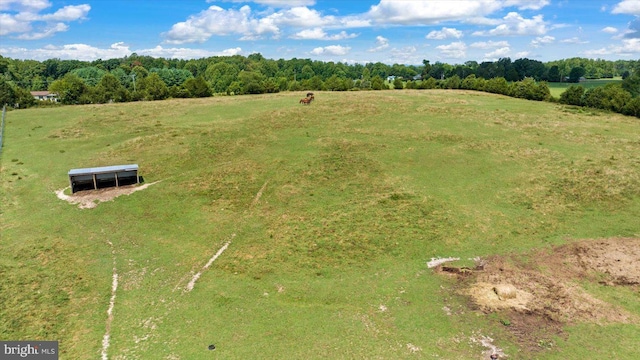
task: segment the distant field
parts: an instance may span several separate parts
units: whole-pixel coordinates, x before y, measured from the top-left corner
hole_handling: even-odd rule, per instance
[[[312,105],[299,105],[302,94],[278,94],[19,110],[8,112],[0,161],[0,339],[60,340],[61,359],[97,359],[103,351],[111,359],[433,359],[486,359],[493,348],[511,359],[640,359],[640,291],[634,281],[640,259],[632,258],[640,240],[640,121],[620,115],[469,91],[316,92]],[[138,163],[147,188],[83,209],[56,196],[55,192],[69,187],[67,173],[72,168]],[[508,281],[519,289],[514,302],[533,296],[528,312],[512,304],[498,310],[473,297],[485,289],[490,300],[502,304],[491,282]],[[610,246],[617,269],[627,273],[625,281],[586,260],[594,245],[601,251]],[[427,262],[442,257],[461,258],[447,271],[427,267]],[[614,238],[612,246],[597,242]],[[112,301],[112,319],[106,315]]]
[[[547,83],[550,90],[552,97],[559,98],[562,93],[569,87],[572,85],[578,85],[584,87],[586,91],[586,89],[602,86],[612,83],[618,83],[622,82],[622,78],[615,78],[611,79],[606,79],[588,80],[578,83],[570,83],[562,82],[564,83],[551,82]]]

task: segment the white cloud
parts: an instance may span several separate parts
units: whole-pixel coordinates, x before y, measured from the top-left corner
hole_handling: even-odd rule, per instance
[[[623,0],[614,7],[612,11],[613,14],[630,14],[640,16],[640,1],[636,0]]]
[[[332,35],[327,34],[322,28],[315,28],[311,29],[306,29],[299,32],[290,37],[294,39],[311,40],[329,40],[334,41],[352,38],[359,36],[356,33],[348,34],[344,31],[341,31],[340,33]]]
[[[436,30],[432,31],[428,34],[426,36],[427,39],[444,40],[442,39],[454,38],[458,39],[462,37],[463,35],[462,31],[452,28],[443,27],[441,30],[437,31]]]
[[[624,32],[623,36],[626,38],[640,38],[640,16],[639,16],[629,23],[629,28]]]
[[[3,0],[0,4],[0,11],[4,11],[11,10],[20,12],[27,11],[31,12],[35,11],[36,12],[47,8],[51,6],[51,3],[47,0]]]
[[[389,46],[389,41],[388,39],[381,36],[377,36],[376,39],[376,44],[377,46],[368,50],[370,52],[377,52],[382,51],[388,48]]]
[[[503,18],[503,22],[495,28],[488,31],[478,31],[473,33],[473,35],[480,36],[498,36],[521,35],[542,35],[546,34],[547,30],[545,21],[543,19],[543,15],[537,15],[530,19],[525,19],[519,14],[514,12],[510,12]]]
[[[305,28],[318,28],[326,26],[335,25],[339,22],[334,16],[325,16],[315,10],[304,7],[293,7],[278,11],[261,18],[253,13],[250,7],[246,5],[237,10],[231,9],[226,9],[213,5],[206,10],[191,16],[185,21],[174,24],[170,30],[163,34],[167,43],[178,44],[198,42],[204,42],[213,36],[242,35],[241,40],[253,40],[262,38],[266,35],[270,35],[275,38],[279,37],[282,26]],[[355,34],[340,33],[332,36],[326,35],[328,40],[332,40],[355,37]],[[300,32],[296,35],[300,38],[314,35],[313,31]],[[357,20],[350,17],[349,21],[353,24]],[[356,24],[368,24],[368,23],[360,21]]]
[[[330,55],[338,56],[342,56],[348,54],[351,49],[350,47],[345,47],[338,45],[333,45],[329,46],[323,47],[318,47],[312,50],[310,54],[319,55],[325,55],[332,56]]]
[[[589,41],[583,40],[577,37],[574,37],[566,39],[560,41],[561,43],[572,44],[585,44],[589,43]]]
[[[603,48],[591,50],[584,51],[583,54],[587,56],[596,57],[607,56],[607,55],[619,57],[636,57],[640,56],[640,39],[636,38],[631,39],[623,39],[620,44],[616,44]]]
[[[306,6],[310,6],[315,5],[316,1],[314,0],[253,0],[253,2],[264,5],[276,7],[287,7]]]
[[[316,0],[254,0],[250,2],[258,4],[274,7],[281,8],[287,7],[308,6],[312,6],[316,4]],[[220,2],[224,2],[245,3],[251,1],[243,0],[207,0],[206,3]]]
[[[130,55],[134,52],[140,55],[146,55],[156,57],[188,59],[215,56],[227,56],[236,55],[242,53],[242,49],[238,47],[224,50],[217,52],[199,49],[181,48],[164,48],[160,46],[149,49],[140,49],[133,51],[129,46],[122,42],[112,44],[109,48],[104,49],[85,44],[69,44],[61,46],[48,45],[39,49],[30,49],[14,47],[8,48],[0,48],[0,52],[4,55],[19,59],[25,59],[44,60],[54,58],[88,61],[99,59],[121,58]]]
[[[612,27],[609,26],[604,28],[600,31],[610,34],[614,34],[618,32],[618,29],[613,27]]]
[[[640,38],[633,38],[631,39],[623,39],[620,44],[616,44],[603,48],[585,51],[584,54],[588,56],[593,56],[593,57],[609,55],[613,55],[623,57],[636,57],[640,56]]]
[[[0,36],[7,35],[13,33],[24,33],[29,32],[32,28],[30,22],[19,21],[15,19],[15,17],[8,14],[0,14]]]
[[[155,57],[187,59],[201,58],[215,56],[231,56],[240,54],[243,50],[240,47],[228,49],[218,52],[214,52],[201,49],[181,48],[164,48],[160,46],[157,46],[152,49],[144,49],[135,51],[137,54]]]
[[[365,16],[377,23],[392,24],[421,24],[425,25],[438,23],[445,20],[459,20],[468,18],[474,16],[482,16],[487,15],[501,8],[503,4],[499,1],[487,0],[459,0],[455,1],[439,0],[402,1],[394,0],[380,0],[379,4],[371,7],[369,11]]]
[[[304,7],[296,7],[277,12],[267,17],[276,24],[304,28],[326,26],[336,23],[336,18],[333,16],[323,16],[320,12]]]
[[[479,17],[473,16],[475,17],[471,17],[464,20],[466,24],[485,26],[496,26],[502,23],[502,20],[498,19],[493,19],[485,17]]]
[[[52,5],[48,1],[36,0],[3,0],[6,2],[0,3],[0,10],[18,12],[14,14],[6,13],[0,14],[0,36],[15,34],[16,38],[23,40],[35,40],[50,37],[59,32],[67,31],[69,28],[68,22],[78,21],[86,18],[91,8],[89,4],[74,5],[66,6],[52,13],[46,14],[39,13]]]
[[[55,33],[67,31],[69,27],[63,23],[58,23],[51,26],[46,27],[37,33],[24,33],[17,36],[18,39],[23,40],[37,40],[49,37],[54,35]]]
[[[344,28],[354,28],[369,27],[372,25],[370,20],[357,16],[344,16],[346,17],[336,18],[337,26],[340,26]]]
[[[541,46],[553,43],[555,41],[555,37],[551,36],[544,36],[542,37],[537,37],[533,40],[531,42],[531,46],[537,48]]]
[[[484,49],[488,49],[502,47],[508,47],[510,46],[508,42],[506,41],[490,41],[486,42],[475,42],[470,45],[470,47],[475,48]]]
[[[174,24],[168,32],[162,34],[166,39],[166,43],[179,44],[198,42],[204,42],[214,35],[222,35],[239,34],[243,36],[243,39],[254,39],[269,33],[275,36],[279,35],[279,29],[270,18],[257,19],[253,17],[249,6],[244,6],[238,10],[231,9],[227,10],[214,5],[203,11],[195,15],[190,16],[186,21]]]
[[[636,55],[640,54],[640,39],[636,38],[632,38],[634,39],[626,39],[622,40],[622,45],[615,48],[618,50],[620,54],[636,54]]]
[[[417,64],[421,63],[423,58],[423,54],[419,53],[416,47],[412,46],[410,46],[397,49],[395,48],[390,51],[390,56],[384,60],[384,63],[390,64],[394,63],[401,64]]]
[[[52,58],[71,59],[86,61],[94,60],[99,58],[104,59],[124,57],[131,54],[129,47],[120,42],[111,45],[108,49],[102,49],[94,47],[90,45],[82,44],[69,44],[61,46],[57,46],[49,45],[39,49],[9,48],[1,48],[0,52],[7,55],[14,56],[18,58],[26,58],[38,60],[44,60]]]
[[[495,61],[499,59],[499,58],[503,58],[508,56],[510,52],[510,48],[508,47],[503,47],[490,52],[485,54],[485,60],[488,61]]]
[[[515,54],[516,59],[526,58],[530,56],[531,54],[530,52],[526,51],[521,51],[523,52],[519,52]]]
[[[466,51],[467,47],[465,43],[460,41],[461,42],[454,42],[448,45],[441,45],[436,47],[436,49],[440,50],[441,54],[445,57],[452,58],[464,58],[466,55]]]
[[[48,14],[41,16],[39,20],[46,21],[74,21],[82,19],[85,19],[91,8],[88,4],[81,4],[83,5],[71,6],[66,6],[52,14]]]
[[[504,4],[505,7],[509,7],[514,6],[521,10],[539,10],[545,6],[549,5],[550,1],[548,0],[506,0]]]

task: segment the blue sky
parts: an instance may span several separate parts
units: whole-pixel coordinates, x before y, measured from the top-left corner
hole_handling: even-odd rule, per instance
[[[494,61],[504,57],[515,59],[525,57],[545,62],[573,57],[632,60],[640,58],[640,0],[322,0],[55,0],[0,0],[0,55],[11,58],[44,60],[51,58],[87,60],[118,58],[134,53],[159,57],[188,59],[212,56],[259,53],[270,59],[310,58],[314,60],[354,63],[381,62],[389,64],[421,64],[423,59],[458,64],[468,61]]]

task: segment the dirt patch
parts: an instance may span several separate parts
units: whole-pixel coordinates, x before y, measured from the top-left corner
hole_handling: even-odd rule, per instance
[[[55,191],[56,194],[59,199],[64,200],[72,204],[78,204],[78,207],[82,209],[88,209],[97,207],[98,204],[102,202],[110,201],[122,195],[129,195],[137,191],[143,190],[152,185],[153,185],[159,182],[154,182],[142,185],[130,185],[118,187],[114,187],[95,190],[80,191],[70,195],[63,194],[65,190],[69,189],[69,187]]]
[[[640,318],[615,304],[606,302],[590,294],[578,284],[582,281],[589,281],[610,286],[623,286],[640,287],[640,239],[613,238],[581,241],[546,250],[511,256],[496,256],[485,259],[483,266],[475,269],[461,268],[461,272],[450,271],[454,264],[440,265],[435,268],[439,273],[459,277],[462,283],[461,293],[470,297],[474,308],[487,313],[498,314],[497,318],[511,333],[519,344],[530,351],[553,347],[551,336],[561,334],[564,325],[581,322],[604,324],[611,323],[640,323]]]

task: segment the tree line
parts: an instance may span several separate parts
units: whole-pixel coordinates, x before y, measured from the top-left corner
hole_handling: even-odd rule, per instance
[[[453,65],[425,60],[419,65],[386,64],[382,63],[352,64],[316,61],[308,59],[271,60],[259,54],[212,57],[191,60],[158,58],[134,54],[122,58],[90,61],[50,59],[44,61],[12,59],[0,56],[0,103],[15,104],[22,108],[37,104],[29,92],[46,90],[57,94],[62,104],[78,104],[156,100],[170,98],[208,97],[217,94],[235,95],[269,93],[284,91],[328,90],[333,91],[401,89],[405,88],[424,89],[436,88],[477,90],[540,101],[554,100],[568,104],[595,107],[637,116],[638,86],[640,71],[640,60],[627,60],[609,61],[598,59],[572,58],[543,63],[539,61],[523,58],[513,61],[509,58],[483,62],[470,61]],[[551,98],[546,82],[565,82],[578,83],[581,79],[623,77],[623,84],[613,84],[602,88],[585,90],[579,86],[572,87],[558,99]]]

